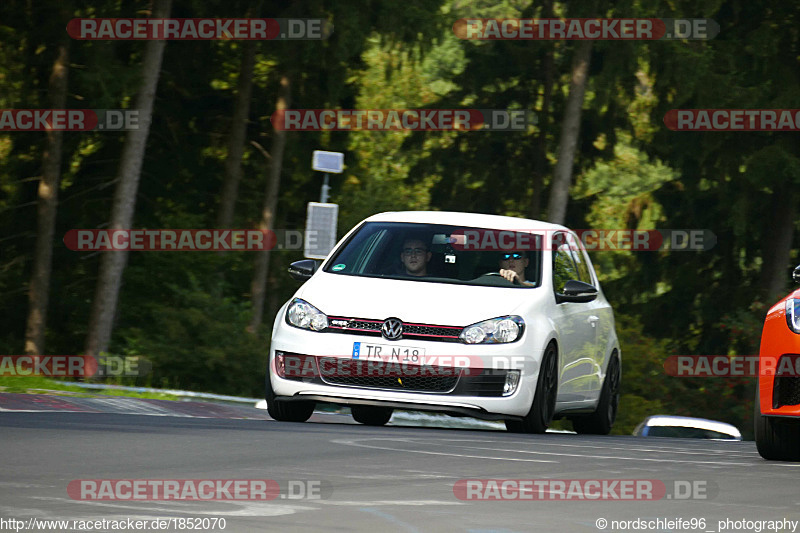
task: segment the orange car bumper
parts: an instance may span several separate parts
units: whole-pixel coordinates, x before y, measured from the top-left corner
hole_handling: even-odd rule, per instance
[[[800,417],[800,354],[800,334],[794,333],[787,324],[784,298],[771,308],[767,314],[761,339],[759,369],[759,398],[762,415]],[[795,297],[794,293],[788,297]]]

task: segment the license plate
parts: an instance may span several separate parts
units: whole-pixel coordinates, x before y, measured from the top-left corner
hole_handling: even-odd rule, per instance
[[[383,362],[406,363],[426,365],[425,349],[405,346],[395,345],[375,344],[363,342],[354,342],[352,357],[353,359],[383,361]]]

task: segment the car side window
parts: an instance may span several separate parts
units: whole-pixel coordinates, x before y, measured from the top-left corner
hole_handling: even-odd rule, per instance
[[[572,253],[563,233],[559,233],[553,236],[553,283],[555,292],[561,293],[567,281],[578,279],[578,270],[572,257]]]
[[[586,258],[585,251],[580,248],[572,234],[569,234],[567,238],[573,259],[577,266],[577,271],[580,277],[574,278],[589,284],[594,284],[590,270],[589,264]]]

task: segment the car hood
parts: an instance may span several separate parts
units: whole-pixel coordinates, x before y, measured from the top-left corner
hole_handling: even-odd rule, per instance
[[[545,293],[540,287],[530,289],[474,286],[468,285],[361,277],[318,272],[302,286],[295,296],[306,301],[327,315],[381,320],[391,317],[396,317],[404,321],[441,325],[465,326],[482,320],[510,314],[520,314],[535,306]]]

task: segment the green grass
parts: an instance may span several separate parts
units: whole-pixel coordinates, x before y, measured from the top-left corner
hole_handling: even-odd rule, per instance
[[[89,397],[94,396],[116,396],[147,399],[169,400],[178,401],[180,397],[164,393],[138,392],[111,389],[107,390],[93,389],[87,389],[63,383],[59,381],[37,376],[0,376],[0,392],[11,393],[48,394],[70,393],[71,396],[76,395]]]

